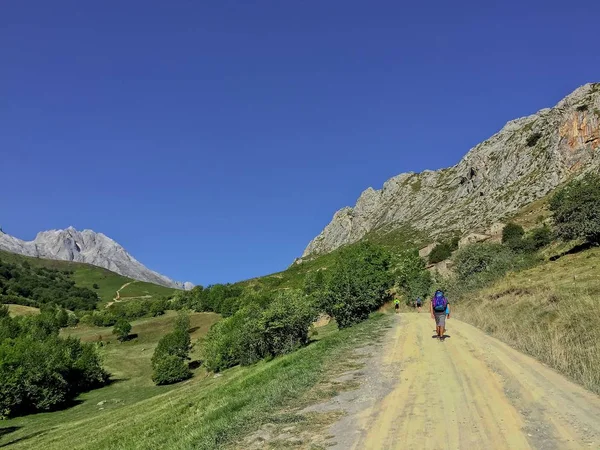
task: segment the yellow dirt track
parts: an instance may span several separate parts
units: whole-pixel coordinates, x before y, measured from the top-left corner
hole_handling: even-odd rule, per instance
[[[394,376],[395,381],[391,392],[357,415],[355,432],[357,437],[351,448],[358,449],[565,449],[600,448],[600,397],[571,382],[551,369],[465,323],[453,319],[447,320],[447,338],[444,343],[432,338],[435,326],[428,313],[397,315],[397,323],[383,347],[381,359],[381,376]]]

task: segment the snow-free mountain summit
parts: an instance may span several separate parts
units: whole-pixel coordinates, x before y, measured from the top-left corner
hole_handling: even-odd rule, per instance
[[[62,230],[53,230],[40,232],[33,241],[24,241],[4,233],[0,232],[0,250],[2,250],[27,256],[58,260],[81,262],[105,268],[119,274],[136,280],[145,281],[169,287],[180,289],[191,289],[194,285],[189,282],[178,282],[147,268],[133,257],[119,244],[105,235],[87,229],[80,232],[72,227]]]
[[[368,188],[359,197],[354,208],[347,207],[337,211],[329,224],[306,247],[303,257],[328,253],[342,246],[367,238],[371,235],[381,235],[404,230],[411,235],[416,231],[435,239],[446,233],[459,233],[484,231],[495,222],[506,218],[524,206],[547,195],[559,185],[584,172],[600,170],[600,83],[589,83],[577,89],[552,108],[543,109],[532,115],[508,122],[498,133],[471,149],[457,165],[444,169],[419,173],[403,173],[386,181],[380,190]]]

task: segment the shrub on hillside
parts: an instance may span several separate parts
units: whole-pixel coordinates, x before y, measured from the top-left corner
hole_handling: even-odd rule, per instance
[[[334,265],[331,270],[327,287],[321,297],[321,305],[325,312],[336,319],[337,324],[341,328],[347,327],[366,319],[370,313],[380,307],[389,298],[388,289],[393,285],[393,276],[390,271],[391,261],[391,255],[384,249],[367,242],[345,248],[340,251]]]
[[[152,379],[156,385],[164,385],[176,383],[190,378],[192,374],[186,362],[182,359],[173,355],[163,355],[153,366]]]
[[[430,254],[428,259],[430,264],[435,264],[445,260],[451,257],[452,253],[451,243],[440,243],[434,247]]]
[[[485,243],[480,243],[467,246],[460,249],[454,259],[455,267],[455,271],[459,279],[466,280],[472,277],[482,274],[491,274],[504,273],[511,268],[514,256],[513,252],[509,249],[499,244]]]
[[[187,362],[191,348],[191,341],[189,331],[189,317],[186,312],[181,312],[178,317],[173,331],[163,336],[158,343],[151,360],[153,369],[152,378],[156,384],[170,384],[192,377]]]
[[[503,228],[502,235],[502,243],[510,245],[510,244],[521,241],[524,235],[524,230],[522,226],[514,223],[509,223]]]
[[[299,291],[287,291],[277,294],[272,302],[263,309],[258,303],[251,303],[231,316],[213,325],[206,337],[203,344],[203,353],[204,365],[208,370],[216,372],[239,364],[246,365],[254,363],[265,357],[272,357],[291,352],[307,343],[310,326],[315,319],[318,311],[310,302],[310,298],[304,295]]]
[[[583,239],[592,244],[600,244],[600,175],[588,174],[581,179],[572,182],[564,188],[559,190],[550,200],[550,209],[552,213],[557,236],[565,240]]]
[[[115,324],[112,333],[116,335],[119,341],[123,342],[127,340],[132,327],[130,323],[125,319],[119,318]]]
[[[47,312],[37,316],[11,318],[7,316],[0,318],[0,418],[39,411],[47,411],[63,404],[82,392],[103,385],[108,379],[108,375],[101,366],[99,357],[94,346],[90,344],[82,344],[78,339],[70,338],[63,339],[58,336],[58,327],[54,314]]]
[[[157,317],[164,314],[168,307],[168,300],[163,298],[164,299],[159,299],[152,302],[149,309],[149,312],[152,317]]]

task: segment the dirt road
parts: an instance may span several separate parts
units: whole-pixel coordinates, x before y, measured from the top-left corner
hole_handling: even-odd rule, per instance
[[[365,402],[361,390],[374,392],[366,379],[354,394],[361,407],[351,409],[348,416],[330,429],[336,449],[563,449],[600,448],[600,397],[571,382],[552,370],[465,323],[452,319],[447,322],[449,338],[443,343],[434,338],[434,323],[427,314],[399,314],[379,354],[368,363],[369,378],[376,383],[385,379],[389,388]]]

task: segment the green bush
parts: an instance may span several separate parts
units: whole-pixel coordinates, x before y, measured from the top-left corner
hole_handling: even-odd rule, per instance
[[[189,353],[191,349],[191,343],[189,331],[189,317],[187,313],[181,312],[178,317],[173,331],[163,336],[158,343],[151,360],[153,370],[152,379],[157,384],[169,384],[184,380],[191,376],[187,363]]]
[[[524,230],[522,226],[514,223],[507,223],[503,229],[502,234],[502,244],[508,244],[519,241],[523,238]]]
[[[559,190],[550,200],[550,209],[553,215],[555,230],[558,237],[565,240],[582,239],[593,244],[600,244],[600,175],[588,174],[581,179],[573,181],[564,188]]]
[[[168,300],[163,298],[164,299],[159,299],[152,302],[149,309],[149,312],[152,317],[157,317],[164,314],[168,307]]]
[[[56,319],[59,327],[63,328],[68,326],[69,316],[67,312],[64,308],[60,308],[56,314]]]
[[[309,297],[298,291],[288,291],[277,294],[270,304],[264,310],[255,302],[238,311],[234,315],[215,324],[208,333],[203,344],[203,353],[204,365],[208,370],[216,372],[239,364],[246,365],[254,363],[263,358],[276,356],[291,352],[307,343],[310,327],[317,315],[317,310],[312,304]]]
[[[435,264],[445,260],[451,257],[452,253],[451,243],[440,243],[434,247],[429,256],[429,264]]]
[[[534,251],[538,250],[547,246],[552,242],[553,237],[553,233],[549,226],[545,225],[544,226],[536,228],[530,231],[524,240],[526,243],[526,247],[531,250]]]
[[[122,342],[128,339],[132,326],[126,319],[119,318],[115,324],[112,333],[116,335],[118,340]]]
[[[320,297],[322,309],[335,319],[340,328],[347,327],[366,319],[370,312],[374,311],[389,299],[388,289],[393,285],[393,276],[390,271],[391,261],[391,255],[384,249],[367,242],[348,247],[341,250],[331,271],[327,287]]]
[[[153,366],[152,380],[158,385],[164,385],[171,384],[185,380],[191,377],[192,374],[188,366],[184,360],[174,355],[163,355]]]
[[[41,411],[48,411],[64,404],[82,392],[105,384],[108,379],[108,374],[101,366],[99,357],[94,346],[90,344],[83,344],[77,339],[71,338],[63,339],[58,336],[58,327],[55,316],[48,311],[39,316],[11,318],[7,316],[0,318],[0,418]]]

